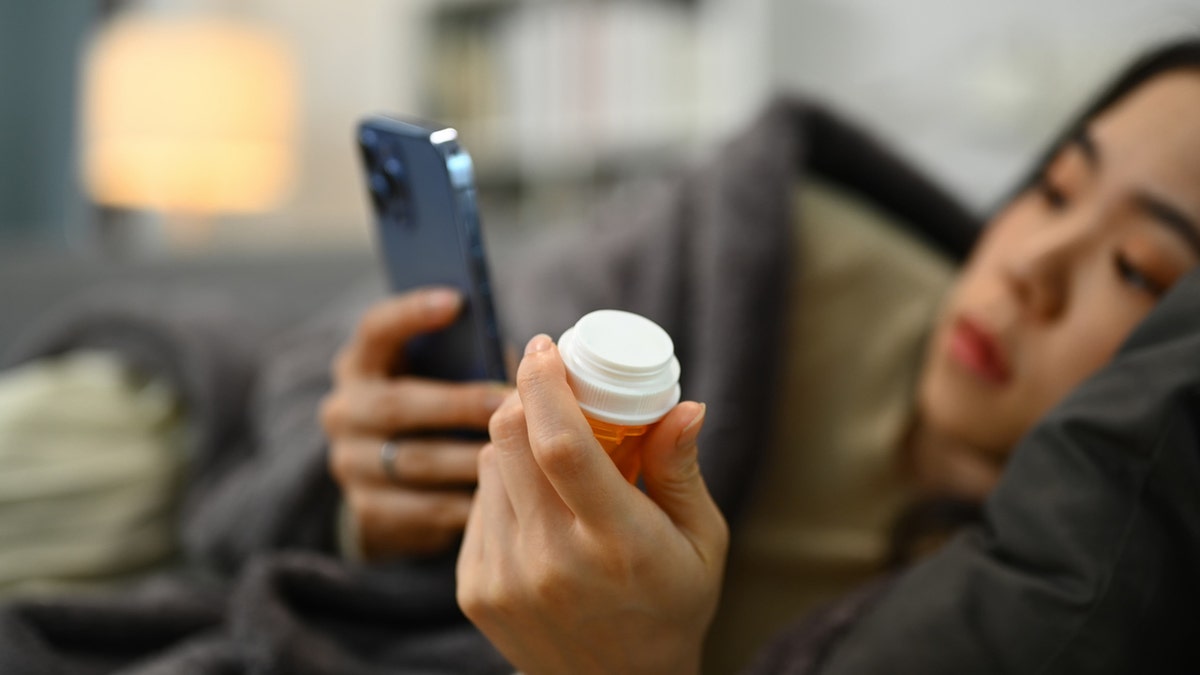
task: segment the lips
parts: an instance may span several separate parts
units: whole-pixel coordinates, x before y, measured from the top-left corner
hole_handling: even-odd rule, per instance
[[[979,378],[993,385],[1004,385],[1011,377],[1011,370],[1006,356],[997,339],[985,328],[978,323],[967,318],[960,318],[954,323],[949,343],[949,354],[953,360]]]

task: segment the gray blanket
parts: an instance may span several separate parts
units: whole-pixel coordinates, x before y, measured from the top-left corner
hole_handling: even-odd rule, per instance
[[[18,361],[84,347],[114,350],[142,368],[169,376],[188,405],[192,469],[179,522],[185,562],[180,570],[116,594],[19,602],[0,608],[0,673],[507,673],[508,665],[458,612],[453,597],[453,558],[358,567],[336,558],[333,529],[340,496],[325,467],[326,448],[315,415],[319,399],[330,387],[327,365],[364,301],[347,299],[292,332],[260,325],[231,298],[198,298],[194,290],[124,290],[93,294],[58,312],[26,337],[11,360]],[[685,377],[684,396],[708,402],[709,415],[701,442],[701,465],[711,489],[736,531],[740,506],[754,483],[777,378],[788,275],[793,267],[792,188],[808,172],[816,172],[920,227],[919,235],[951,256],[962,257],[975,235],[972,219],[951,200],[874,143],[820,109],[795,101],[778,101],[750,128],[697,168],[607,212],[601,221],[561,242],[546,242],[521,270],[497,270],[500,306],[509,338],[518,343],[538,331],[558,334],[584,312],[601,307],[623,308],[650,316],[673,334]]]

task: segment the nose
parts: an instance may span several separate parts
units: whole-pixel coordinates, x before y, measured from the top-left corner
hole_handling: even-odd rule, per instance
[[[1052,320],[1062,314],[1066,309],[1070,292],[1072,264],[1082,244],[1083,235],[1080,229],[1071,227],[1066,223],[1060,223],[1027,236],[1021,246],[1015,247],[1005,266],[1006,275],[1023,311],[1032,318],[1043,321]]]

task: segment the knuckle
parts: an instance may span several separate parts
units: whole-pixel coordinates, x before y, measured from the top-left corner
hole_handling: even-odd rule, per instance
[[[525,415],[523,406],[519,403],[512,403],[501,407],[490,418],[488,427],[491,438],[498,441],[523,434],[525,430]]]
[[[435,451],[426,446],[410,442],[397,444],[395,462],[396,473],[402,481],[425,483],[433,481],[437,478],[437,471],[438,459]]]
[[[386,310],[387,304],[382,304],[371,308],[360,317],[356,329],[356,334],[363,342],[372,342],[387,334],[390,325],[389,314]]]
[[[477,473],[481,478],[497,469],[497,449],[495,445],[491,443],[487,443],[482,447],[477,455]]]
[[[340,395],[335,391],[326,394],[321,400],[319,407],[319,417],[320,423],[327,436],[333,436],[336,430],[340,428],[344,419],[344,404]]]
[[[348,484],[353,473],[353,460],[352,453],[349,447],[344,444],[334,444],[331,447],[327,457],[329,470],[331,474],[339,484]]]
[[[471,570],[459,577],[456,596],[459,606],[467,617],[477,624],[488,624],[500,619],[505,615],[514,613],[519,604],[516,595],[509,584],[504,581],[503,576],[495,569],[482,567],[476,570]]]
[[[559,475],[572,475],[580,471],[583,465],[581,458],[588,449],[587,445],[588,439],[566,430],[561,430],[553,433],[541,439],[535,448],[539,463],[546,471],[555,473]]]
[[[635,583],[637,578],[644,573],[645,567],[652,567],[659,553],[658,550],[642,546],[614,546],[611,537],[598,535],[586,538],[583,549],[605,578],[624,584]]]
[[[457,605],[468,618],[477,623],[485,617],[484,611],[486,607],[472,573],[468,570],[458,575],[455,592]]]
[[[519,596],[515,589],[513,584],[509,583],[500,574],[494,574],[489,576],[481,591],[483,608],[488,614],[500,616],[516,614],[521,604]]]
[[[335,382],[340,381],[346,378],[352,370],[351,366],[355,358],[354,352],[351,346],[348,344],[340,348],[332,359],[331,366],[331,374]]]
[[[399,429],[404,426],[404,417],[405,403],[402,391],[390,387],[373,392],[370,396],[365,397],[364,411],[374,423],[391,429]]]
[[[488,427],[488,432],[489,438],[495,440],[503,437],[506,422],[501,411],[498,411],[489,418]]]
[[[532,567],[528,581],[530,594],[539,605],[557,606],[569,602],[569,590],[572,586],[572,580],[570,576],[556,560],[546,557]]]

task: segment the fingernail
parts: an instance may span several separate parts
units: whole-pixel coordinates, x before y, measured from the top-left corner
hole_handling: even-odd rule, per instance
[[[455,308],[461,303],[461,296],[458,291],[450,288],[436,288],[428,291],[426,295],[427,306],[432,310],[439,311]]]
[[[525,350],[526,355],[547,350],[553,344],[551,339],[546,334],[539,334],[532,338],[528,343]]]
[[[700,403],[701,409],[681,432],[679,437],[678,446],[685,447],[695,442],[700,432],[707,408],[706,404]]]

